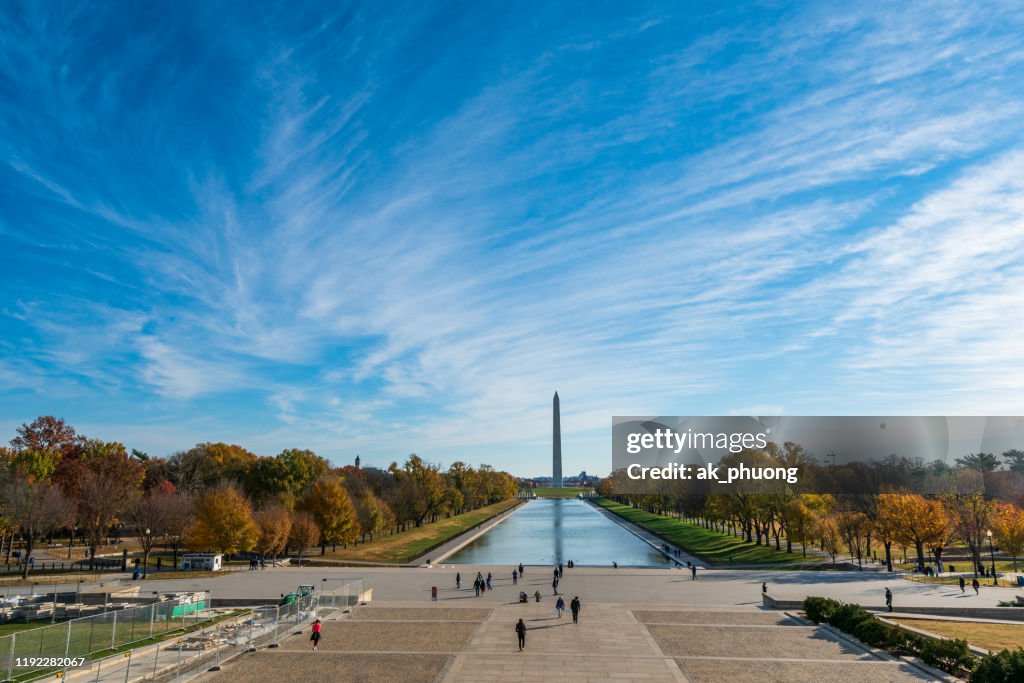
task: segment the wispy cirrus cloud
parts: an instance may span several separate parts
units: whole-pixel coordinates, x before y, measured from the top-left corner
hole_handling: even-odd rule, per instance
[[[382,462],[415,450],[437,460],[488,460],[525,474],[545,467],[551,391],[562,395],[567,451],[592,471],[602,471],[608,416],[617,413],[734,413],[771,405],[790,412],[1006,412],[1023,407],[1011,386],[1022,312],[1013,295],[1022,285],[1019,167],[1022,161],[1019,20],[1012,5],[935,4],[860,8],[840,15],[815,5],[694,15],[675,5],[654,5],[567,21],[560,6],[497,18],[482,8],[418,8],[386,14],[368,4],[335,14],[238,15],[214,42],[208,10],[177,9],[162,22],[142,9],[114,18],[71,12],[76,28],[62,52],[50,44],[66,20],[37,7],[7,26],[0,86],[19,81],[21,95],[0,107],[2,177],[15,194],[0,198],[7,269],[5,325],[25,343],[4,345],[0,377],[18,376],[1,396],[6,411],[69,412],[85,425],[124,424],[127,413],[164,428],[170,420],[189,426],[179,447],[210,438],[204,428],[267,452],[300,442],[347,461],[355,451]],[[110,414],[71,401],[85,392],[111,396]],[[136,39],[104,43],[105,31],[127,28]]]

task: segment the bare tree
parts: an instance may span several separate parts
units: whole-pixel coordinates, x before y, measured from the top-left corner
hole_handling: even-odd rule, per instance
[[[170,501],[178,494],[157,487],[152,489],[142,496],[129,508],[127,516],[133,527],[142,549],[143,555],[143,577],[148,576],[148,563],[151,552],[158,541],[167,535],[174,506]]]
[[[25,477],[15,475],[8,478],[3,484],[3,494],[13,526],[20,531],[25,544],[25,553],[22,559],[22,579],[27,578],[30,566],[29,562],[36,540],[50,534],[57,529],[69,523],[73,516],[73,506],[63,495],[59,488],[46,482],[38,482]]]
[[[164,535],[165,542],[173,549],[173,565],[177,567],[178,553],[185,543],[190,527],[194,518],[194,500],[186,494],[178,494],[168,498],[165,502],[166,512],[166,529]]]

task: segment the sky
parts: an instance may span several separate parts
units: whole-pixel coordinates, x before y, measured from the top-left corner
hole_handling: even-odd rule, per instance
[[[1024,415],[1024,15],[1018,3],[766,3],[670,2],[66,3],[29,1],[0,4],[0,442],[39,415],[56,414],[86,434],[163,456],[205,441],[226,441],[269,456],[287,448],[310,448],[340,465],[355,459],[381,467],[415,452],[433,463],[487,463],[523,476],[551,473],[551,395],[561,395],[564,472],[608,473],[613,415]]]

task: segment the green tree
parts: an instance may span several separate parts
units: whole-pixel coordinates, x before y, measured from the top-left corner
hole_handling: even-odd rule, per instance
[[[991,453],[979,452],[975,454],[969,454],[961,458],[957,458],[955,461],[958,466],[970,469],[978,470],[984,472],[990,472],[996,470],[1000,464],[1000,459]]]
[[[1017,449],[1011,449],[1002,453],[1002,457],[1009,470],[1020,474],[1024,474],[1024,451]]]

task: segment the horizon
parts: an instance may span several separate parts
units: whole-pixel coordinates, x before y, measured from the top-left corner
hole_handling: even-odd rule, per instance
[[[688,6],[653,2],[627,8],[574,5],[309,6],[306,11],[215,5],[172,7],[26,4],[0,7],[0,83],[7,94],[0,106],[0,264],[1,270],[0,441],[40,415],[60,416],[80,432],[163,457],[202,442],[231,442],[263,455],[307,447],[339,467],[355,460],[382,468],[415,453],[431,463],[487,464],[527,479],[551,468],[551,394],[560,397],[563,471],[607,474],[610,470],[613,415],[1022,415],[1020,329],[1024,328],[1024,52],[1019,45],[1024,19],[1011,2],[983,7],[930,3],[832,12],[816,2],[780,7]]]

